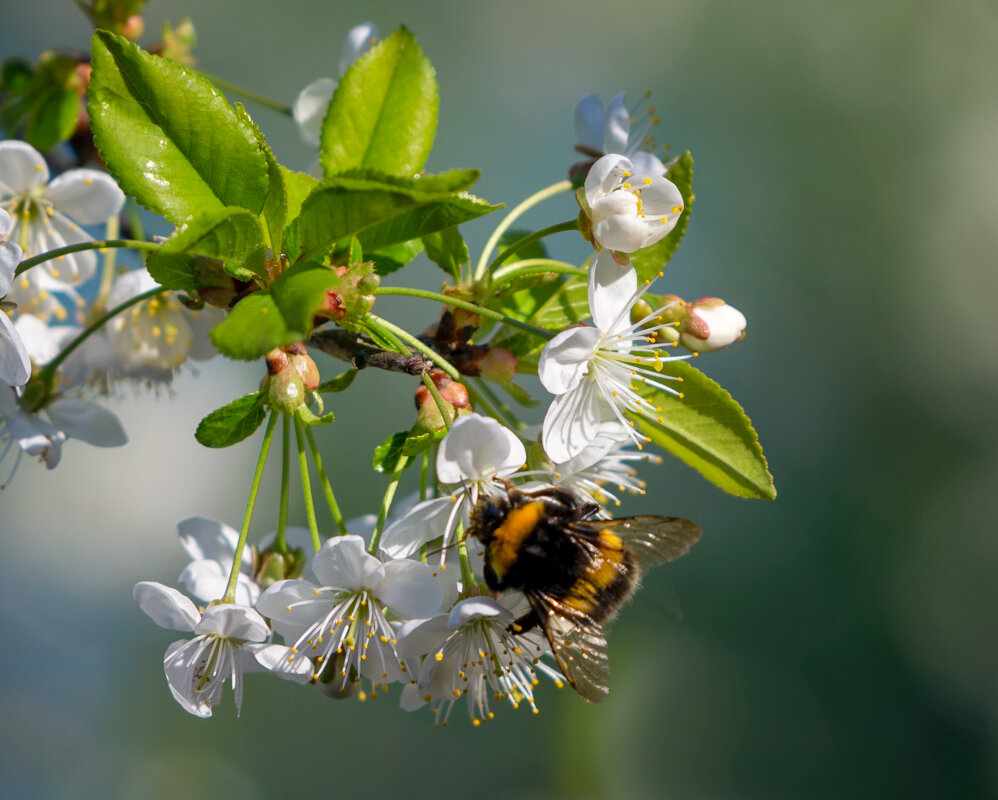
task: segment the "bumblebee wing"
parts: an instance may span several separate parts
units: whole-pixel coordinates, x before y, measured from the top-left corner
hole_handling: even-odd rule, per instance
[[[702,532],[699,526],[685,519],[651,515],[644,515],[623,518],[602,520],[596,519],[578,521],[570,524],[569,529],[583,537],[587,535],[598,536],[602,532],[609,532],[617,535],[632,554],[640,567],[646,568],[674,560],[686,554],[701,537]]]
[[[567,681],[581,697],[590,702],[600,702],[608,696],[610,671],[607,653],[607,642],[601,626],[586,615],[562,603],[547,593],[529,590],[526,595],[551,646],[556,663]]]

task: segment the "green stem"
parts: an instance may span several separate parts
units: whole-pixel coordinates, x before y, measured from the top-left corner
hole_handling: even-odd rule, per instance
[[[281,488],[278,523],[274,548],[279,553],[284,554],[288,552],[286,540],[286,535],[289,495],[290,473],[290,417],[282,414],[282,461]]]
[[[449,411],[445,402],[439,392],[435,384],[428,374],[424,373],[421,375],[424,384],[432,396],[436,404],[446,430],[450,430],[451,424],[449,417]]]
[[[448,305],[465,309],[478,314],[483,317],[501,322],[506,324],[549,339],[553,337],[555,333],[529,324],[476,304],[443,294],[435,292],[404,287],[383,287],[375,290],[374,295],[395,295],[416,297],[435,301]]]
[[[289,117],[293,117],[293,108],[273,100],[263,95],[244,88],[226,79],[199,70],[201,75],[223,89],[243,97],[267,108]]]
[[[365,319],[370,323],[383,327],[394,334],[415,349],[422,353],[448,374],[452,379],[460,381],[461,377],[459,372],[446,359],[403,329],[375,315],[368,313]]]
[[[500,284],[525,275],[538,274],[567,274],[579,276],[587,275],[586,271],[570,263],[544,258],[536,258],[518,261],[497,270],[492,274],[492,285]]]
[[[420,502],[427,500],[428,477],[430,462],[430,452],[431,448],[427,448],[424,452],[423,455],[420,473],[420,487],[419,492]]]
[[[482,408],[491,416],[504,425],[508,425],[508,420],[506,420],[500,412],[489,400],[471,381],[467,381],[465,385],[468,390],[473,407]]]
[[[233,561],[226,589],[223,598],[224,603],[235,603],[235,593],[242,560],[242,556],[246,543],[259,488],[271,442],[276,425],[278,413],[276,411],[271,413],[264,435],[260,453],[252,481],[239,537],[235,549]]]
[[[514,221],[528,210],[549,197],[571,189],[571,181],[563,180],[541,190],[527,198],[514,208],[510,212],[497,227],[493,232],[486,244],[480,256],[475,273],[475,280],[481,280],[484,276],[486,270],[485,265],[501,237]]]
[[[402,454],[383,498],[369,548],[369,553],[376,556],[384,525],[402,473],[409,461],[409,457]]]
[[[456,531],[458,553],[463,585],[464,593],[470,592],[471,588],[477,585],[477,581],[472,570],[468,554],[466,538],[463,534],[463,523],[459,522]]]
[[[19,276],[27,270],[36,265],[52,259],[78,252],[108,248],[131,248],[139,250],[154,251],[159,249],[159,245],[141,240],[119,239],[78,243],[48,251],[21,261],[15,271],[15,276]]]
[[[312,494],[303,433],[303,423],[296,416],[294,423],[299,464],[299,469],[303,491],[307,521],[314,549],[317,553],[321,546],[321,542],[318,530]]]
[[[67,357],[91,335],[113,317],[130,307],[142,301],[167,291],[166,287],[159,287],[149,290],[125,301],[102,315],[79,334],[50,362],[38,374],[48,383],[56,370]]]
[[[578,219],[576,218],[540,230],[525,236],[514,242],[493,259],[486,268],[486,272],[491,272],[519,251],[548,236],[561,232],[579,229]]]
[[[323,468],[322,460],[310,427],[305,427],[305,432],[314,464],[315,464],[326,501],[335,524],[341,535],[347,534],[347,529],[340,509],[336,500],[330,483]]]

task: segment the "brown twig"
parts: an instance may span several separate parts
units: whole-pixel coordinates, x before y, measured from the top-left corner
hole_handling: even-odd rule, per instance
[[[421,355],[415,354],[405,355],[384,350],[378,347],[365,337],[346,330],[334,328],[315,332],[309,340],[307,345],[315,347],[336,358],[347,362],[358,369],[370,367],[419,376],[433,367],[433,363]]]

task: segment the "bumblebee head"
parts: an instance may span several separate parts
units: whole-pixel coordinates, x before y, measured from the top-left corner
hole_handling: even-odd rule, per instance
[[[471,523],[467,534],[483,543],[487,543],[492,534],[502,523],[509,511],[509,502],[504,496],[492,497],[483,494],[479,499],[471,514]]]

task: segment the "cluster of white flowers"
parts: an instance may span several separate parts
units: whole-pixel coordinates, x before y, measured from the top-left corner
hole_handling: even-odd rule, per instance
[[[76,345],[73,341],[103,313],[159,287],[144,268],[119,270],[109,257],[98,282],[98,254],[92,249],[66,253],[17,273],[20,262],[49,251],[93,242],[93,238],[82,226],[104,225],[116,219],[125,202],[125,196],[110,176],[96,169],[71,169],[50,180],[49,165],[36,149],[22,140],[0,140],[0,461],[15,447],[17,459],[0,486],[8,482],[24,454],[39,457],[50,469],[58,464],[65,439],[74,438],[102,448],[124,445],[128,439],[114,413],[86,398],[96,393],[111,394],[122,379],[156,385],[169,382],[177,368],[188,360],[210,358],[216,353],[207,338],[207,329],[221,318],[216,310],[191,311],[164,293],[137,303]],[[27,391],[33,376],[45,378],[36,391]],[[58,370],[46,374],[45,367],[59,357]],[[66,348],[73,348],[66,358],[59,358]]]
[[[346,523],[347,533],[328,538],[316,551],[304,529],[287,529],[281,551],[270,535],[255,549],[236,552],[238,533],[220,523],[195,517],[180,522],[181,540],[192,561],[179,580],[205,607],[202,611],[177,590],[146,582],[136,585],[135,600],[160,626],[194,632],[194,639],[169,645],[163,666],[173,695],[191,713],[208,717],[229,680],[241,705],[243,671],[273,671],[283,678],[316,685],[328,697],[376,697],[401,684],[400,707],[410,711],[430,704],[437,724],[446,724],[455,705],[463,702],[475,726],[493,717],[492,702],[503,700],[537,710],[534,690],[543,675],[564,686],[542,627],[519,631],[513,623],[530,607],[520,591],[491,594],[483,582],[483,552],[464,536],[480,498],[501,495],[512,480],[530,488],[564,486],[582,500],[602,507],[620,503],[619,493],[644,491],[633,462],[661,460],[640,450],[644,439],[634,429],[634,416],[660,419],[662,412],[641,393],[646,386],[677,394],[662,364],[690,356],[665,356],[662,351],[690,333],[682,315],[699,314],[712,329],[693,343],[728,345],[742,334],[744,319],[736,310],[703,301],[688,306],[677,298],[648,313],[636,312],[651,282],[641,283],[626,255],[657,243],[672,231],[684,210],[684,198],[660,160],[631,141],[629,113],[620,94],[605,109],[593,95],[582,100],[576,113],[576,128],[590,152],[620,147],[626,154],[610,152],[596,160],[585,179],[583,207],[590,220],[594,252],[588,271],[589,325],[570,328],[552,337],[540,356],[537,375],[554,398],[545,414],[539,439],[543,456],[527,470],[528,451],[535,443],[490,417],[473,412],[456,418],[437,449],[432,496],[401,504],[372,532],[373,515]],[[336,82],[326,78],[302,92],[295,110],[304,135],[319,124]],[[279,580],[261,567],[269,554],[297,549],[310,557]],[[351,31],[340,73],[372,43],[377,32],[367,24]],[[447,554],[459,545],[461,565]]]

